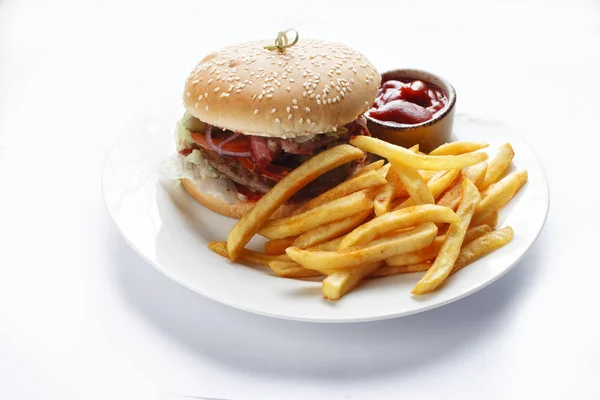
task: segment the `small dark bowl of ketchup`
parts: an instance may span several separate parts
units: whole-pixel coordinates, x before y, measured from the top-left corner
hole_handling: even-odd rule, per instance
[[[456,92],[448,81],[436,75],[421,70],[411,69],[398,69],[382,73],[382,83],[372,107],[365,114],[371,134],[386,141],[406,147],[418,144],[421,152],[428,152],[450,140],[453,124],[456,99]]]

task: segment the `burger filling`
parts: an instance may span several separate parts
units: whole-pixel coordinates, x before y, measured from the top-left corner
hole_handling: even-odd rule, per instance
[[[186,113],[178,124],[177,147],[180,157],[192,164],[200,178],[217,178],[230,180],[243,200],[255,200],[268,191],[286,175],[316,154],[330,147],[349,142],[350,136],[369,135],[364,117],[360,117],[356,120],[332,132],[309,136],[309,135],[292,138],[275,138],[247,135],[222,129],[206,124]],[[291,200],[301,200],[314,197],[343,181],[363,165],[363,160],[336,168],[323,175],[298,192]]]

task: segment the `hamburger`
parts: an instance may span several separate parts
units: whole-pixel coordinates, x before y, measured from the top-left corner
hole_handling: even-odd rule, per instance
[[[186,191],[197,201],[212,211],[239,219],[257,200],[293,169],[325,149],[348,141],[354,135],[369,135],[363,114],[373,104],[381,79],[379,73],[364,55],[342,44],[308,39],[296,40],[288,46],[287,36],[282,39],[280,33],[278,46],[272,46],[272,41],[255,41],[227,47],[207,55],[192,71],[186,80],[183,99],[186,112],[177,125],[177,175]],[[347,164],[325,174],[302,189],[277,211],[275,216],[285,216],[301,203],[320,194],[343,181],[364,164],[364,160]]]

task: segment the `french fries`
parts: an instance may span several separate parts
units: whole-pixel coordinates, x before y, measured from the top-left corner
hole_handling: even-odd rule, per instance
[[[370,209],[367,210],[334,222],[319,226],[299,236],[293,241],[292,246],[304,249],[323,243],[331,239],[336,238],[351,231],[363,222],[371,213]]]
[[[427,223],[408,231],[402,232],[397,235],[377,240],[362,248],[353,248],[343,251],[316,251],[304,250],[294,247],[287,248],[286,252],[291,258],[307,269],[326,270],[340,270],[351,268],[384,260],[394,255],[416,250],[424,247],[430,244],[434,239],[437,232],[437,227],[432,223]]]
[[[356,136],[351,139],[350,143],[364,151],[376,154],[386,158],[391,162],[400,164],[414,169],[435,170],[443,170],[458,169],[479,163],[488,159],[487,154],[482,152],[476,152],[453,156],[429,156],[416,154],[399,146],[394,145],[372,137],[362,136]]]
[[[364,277],[376,271],[381,266],[382,262],[375,262],[351,270],[339,271],[333,272],[324,279],[322,283],[322,293],[324,298],[332,300],[336,300],[340,298],[355,287]]]
[[[280,239],[292,236],[296,236],[325,224],[352,216],[358,212],[372,209],[373,205],[372,198],[364,192],[360,191],[332,201],[327,204],[323,204],[300,214],[268,221],[258,233],[270,239]]]
[[[450,170],[444,173],[439,177],[434,177],[427,183],[427,187],[433,198],[435,199],[456,180],[461,170],[453,169],[455,170]],[[395,208],[396,210],[411,206],[415,204],[415,200],[411,197],[405,201]]]
[[[229,257],[234,261],[239,257],[242,250],[250,240],[263,226],[274,212],[291,197],[302,188],[322,174],[351,161],[364,157],[364,152],[350,145],[339,145],[319,153],[291,172],[262,197],[258,200],[251,210],[240,218],[227,236],[227,246]]]
[[[494,184],[487,189],[487,195],[483,198],[478,206],[473,219],[473,224],[476,225],[484,223],[484,220],[497,212],[508,203],[527,181],[528,177],[527,171],[525,170],[519,172],[513,173]]]
[[[297,215],[319,206],[330,202],[334,200],[362,190],[386,184],[386,179],[377,171],[369,171],[365,173],[354,177],[325,192],[309,201],[294,211],[293,215]]]
[[[291,246],[296,238],[297,237],[289,237],[287,238],[279,239],[275,239],[265,242],[264,247],[264,252],[267,254],[274,255],[285,254],[285,249]]]
[[[274,261],[291,262],[291,259],[286,254],[278,255],[270,255],[243,248],[239,254],[238,261],[252,265],[265,266],[269,266],[270,262]],[[227,249],[227,243],[225,242],[216,241],[209,243],[209,249],[215,253],[225,258],[230,258]]]
[[[454,142],[446,143],[433,150],[428,154],[432,156],[437,155],[458,155],[472,152],[488,147],[488,143],[478,142],[456,141]]]
[[[378,170],[384,165],[385,161],[383,160],[377,160],[367,165],[363,168],[357,171],[354,175],[354,177],[356,177],[364,174],[371,171],[376,171]]]
[[[456,210],[460,202],[462,194],[462,183],[466,177],[469,179],[477,186],[481,183],[486,173],[487,167],[487,162],[483,162],[464,168],[461,172],[461,179],[453,183],[451,187],[447,190],[437,202],[437,204],[443,206],[451,208],[452,210]]]
[[[488,165],[486,153],[480,151],[488,146],[484,143],[467,141],[447,143],[426,154],[419,152],[418,146],[407,149],[367,136],[351,137],[351,145],[337,146],[322,152],[291,172],[258,201],[252,210],[242,217],[230,232],[226,242],[211,242],[208,247],[219,255],[248,265],[269,267],[278,277],[299,279],[321,277],[323,298],[337,301],[356,287],[365,279],[420,272],[426,272],[412,290],[412,294],[419,295],[431,292],[442,286],[448,277],[478,259],[509,243],[515,235],[511,227],[494,230],[499,220],[499,212],[523,186],[528,178],[527,171],[516,172],[503,177],[513,161],[514,151],[509,144],[503,145]],[[364,156],[363,150],[387,158],[369,164],[345,181],[307,202],[288,217],[268,220],[275,210],[308,183],[329,170]],[[246,244],[257,233],[269,239],[264,245],[264,253],[245,249]]]
[[[320,271],[306,269],[301,266],[297,263],[293,261],[287,261],[275,260],[268,263],[268,265],[277,275],[281,277],[292,278],[303,278],[314,277],[323,275],[324,274]]]
[[[451,225],[444,242],[434,263],[424,276],[412,290],[412,294],[424,294],[432,291],[442,284],[449,275],[458,256],[467,230],[476,208],[480,201],[481,197],[477,187],[467,178],[463,183],[463,190],[462,199],[457,211],[460,221]]]
[[[510,144],[506,143],[500,147],[497,155],[494,159],[490,161],[487,171],[483,180],[479,185],[477,185],[481,192],[501,179],[504,174],[509,168],[514,156],[514,152]]]
[[[451,210],[447,208],[434,205],[421,205],[407,208],[385,214],[370,221],[360,226],[347,235],[342,241],[338,249],[343,250],[367,243],[384,234],[399,229],[420,225],[427,222],[442,223],[449,223],[458,222],[458,216]]]

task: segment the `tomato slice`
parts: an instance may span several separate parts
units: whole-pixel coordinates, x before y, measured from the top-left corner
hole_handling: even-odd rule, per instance
[[[291,169],[281,166],[273,164],[269,164],[264,170],[261,174],[266,178],[278,182],[291,172]]]
[[[250,189],[244,186],[239,184],[235,184],[236,188],[240,194],[245,195],[249,202],[250,201],[255,201],[259,200],[262,196],[262,194],[251,191]]]
[[[227,151],[238,152],[246,152],[250,151],[250,147],[247,139],[240,135],[240,137],[233,140],[223,145],[222,149]],[[197,132],[190,132],[191,137],[197,144],[206,149],[212,150],[209,145],[204,134]],[[213,143],[218,146],[224,140],[217,138],[212,138]]]
[[[255,167],[255,165],[251,159],[247,158],[240,157],[236,159],[243,165],[241,166],[243,166],[250,171],[254,171]]]
[[[192,153],[193,149],[190,148],[186,148],[181,150],[180,149],[179,154],[184,155],[188,155]]]

